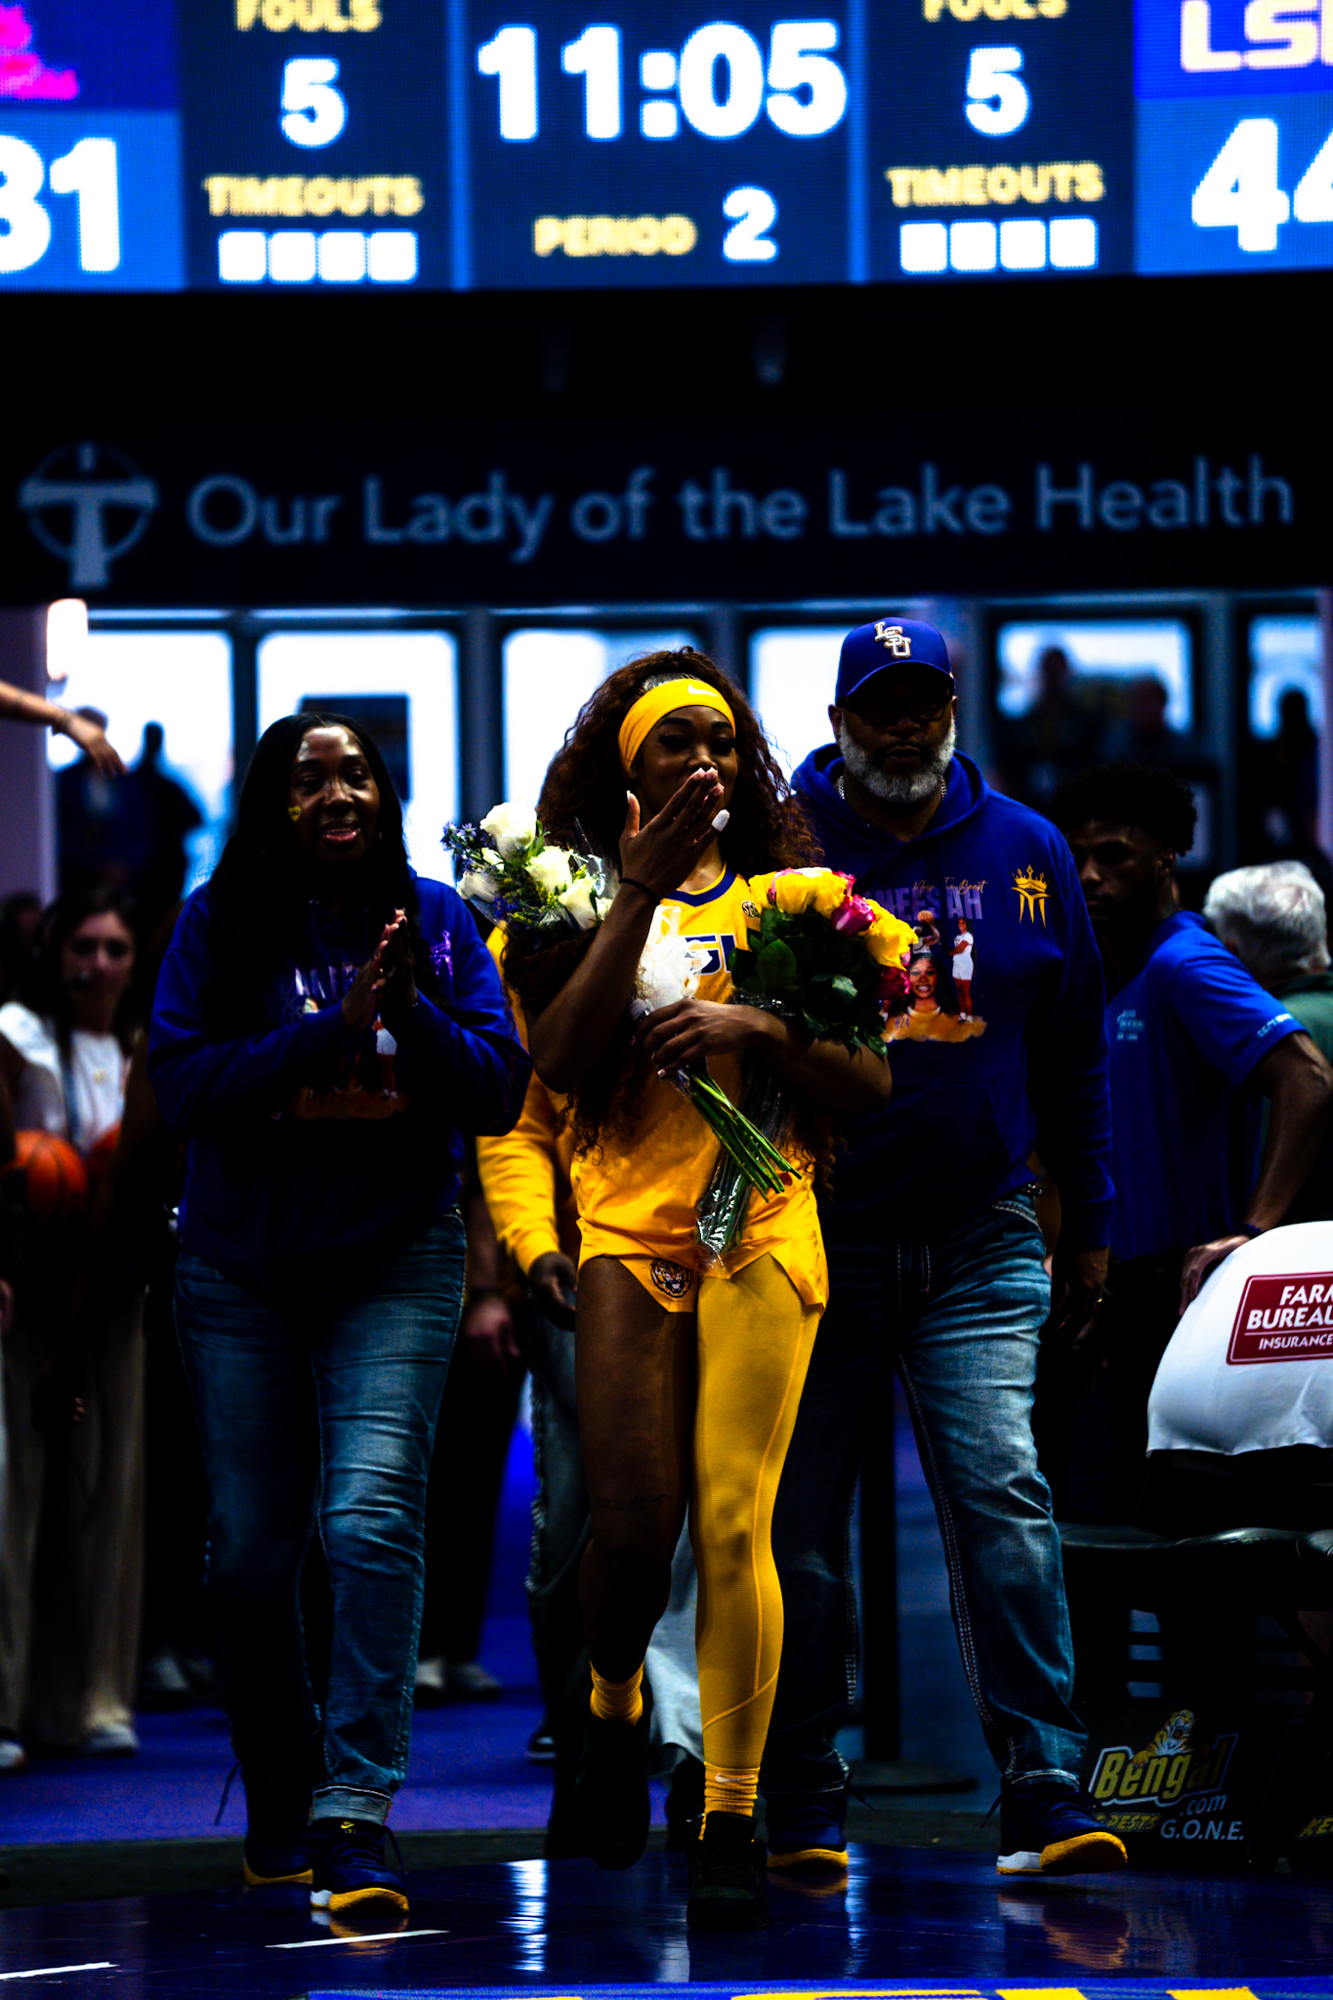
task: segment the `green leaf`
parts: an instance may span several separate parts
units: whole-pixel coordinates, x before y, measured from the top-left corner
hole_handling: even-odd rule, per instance
[[[765,946],[758,955],[757,969],[760,986],[766,994],[773,996],[795,981],[797,972],[796,959],[789,946],[777,938]]]
[[[854,981],[843,975],[839,975],[832,980],[832,991],[846,1001],[855,1003],[858,997],[858,990]]]

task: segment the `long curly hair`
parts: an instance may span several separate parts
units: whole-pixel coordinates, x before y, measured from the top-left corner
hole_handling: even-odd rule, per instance
[[[720,845],[725,864],[744,877],[819,860],[820,850],[813,829],[774,756],[755,711],[736,684],[707,656],[689,647],[655,652],[630,662],[609,676],[583,707],[550,764],[538,802],[538,815],[548,840],[585,852],[591,850],[618,869],[620,836],[625,822],[627,784],[618,749],[619,728],[631,707],[648,688],[668,679],[691,678],[722,691],[734,713],[738,775]],[[569,1099],[566,1113],[579,1151],[592,1151],[605,1134],[627,1139],[633,1131],[650,1071],[633,1041],[628,1016],[620,1025],[604,1053]],[[517,931],[506,944],[505,972],[530,1018],[540,1013],[565,984],[592,943],[595,932],[585,932],[553,945],[530,945]],[[801,1137],[820,1155],[825,1150],[822,1133],[806,1132],[803,1118]]]
[[[210,880],[210,948],[214,970],[203,1000],[212,1031],[224,1036],[251,1032],[265,1024],[265,997],[271,982],[285,971],[298,941],[312,886],[308,866],[300,854],[287,810],[292,766],[304,737],[315,728],[345,728],[362,748],[380,793],[379,819],[371,851],[358,870],[358,885],[374,935],[399,907],[407,912],[415,982],[432,999],[440,997],[439,981],[418,923],[419,902],[404,843],[402,809],[382,754],[364,726],[350,716],[332,712],[290,714],[271,725],[259,740],[246,773],[233,831]]]

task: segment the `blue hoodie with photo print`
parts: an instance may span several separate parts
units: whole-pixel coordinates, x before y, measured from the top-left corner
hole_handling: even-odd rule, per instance
[[[894,1092],[886,1108],[847,1125],[837,1163],[831,1229],[945,1230],[1031,1181],[1030,1156],[1038,1151],[1060,1189],[1066,1243],[1078,1249],[1108,1244],[1113,1197],[1103,971],[1072,857],[1062,835],[1042,815],[990,789],[970,759],[955,756],[941,805],[922,834],[903,842],[861,818],[839,793],[843,759],[831,744],[808,755],[795,774],[795,787],[822,843],[826,864],[856,877],[857,889],[914,926],[920,940],[910,966],[911,993],[886,1026]]]

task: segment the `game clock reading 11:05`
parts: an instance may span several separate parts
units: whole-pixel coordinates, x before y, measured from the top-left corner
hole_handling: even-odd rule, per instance
[[[827,282],[847,279],[849,87],[842,5],[785,18],[771,7],[730,6],[726,20],[702,16],[696,0],[665,0],[618,23],[543,6],[526,20],[510,0],[469,8],[477,73],[489,88],[469,95],[472,281],[481,286],[752,282],[759,276],[786,282]]]
[[[875,282],[1333,265],[1333,0],[808,0],[619,0],[296,0],[0,0],[0,287],[484,289]]]

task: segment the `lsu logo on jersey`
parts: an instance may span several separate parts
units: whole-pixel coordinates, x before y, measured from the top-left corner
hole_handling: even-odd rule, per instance
[[[690,942],[702,948],[707,955],[700,969],[699,977],[707,977],[727,970],[738,948],[738,942],[734,934],[696,934],[690,933]]]

